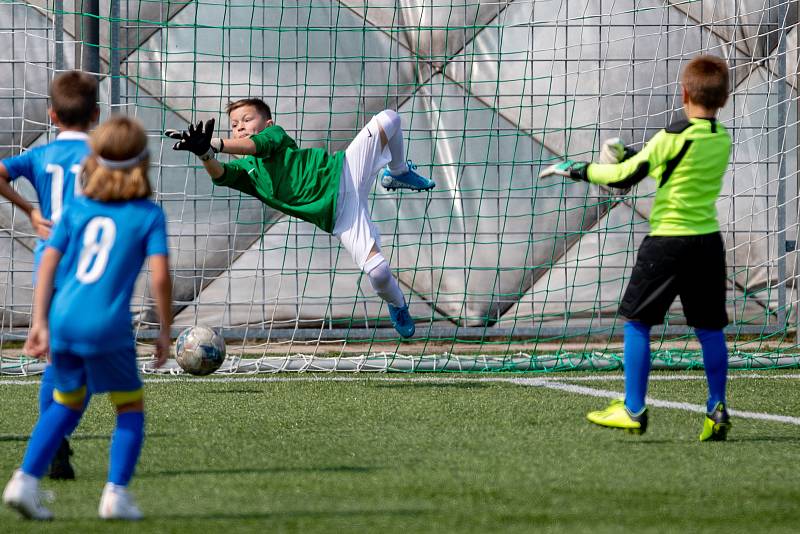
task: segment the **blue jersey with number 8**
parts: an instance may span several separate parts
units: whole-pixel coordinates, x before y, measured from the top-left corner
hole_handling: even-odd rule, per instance
[[[48,243],[48,247],[56,249],[63,254],[56,276],[58,290],[54,295],[50,313],[50,343],[52,351],[67,351],[85,356],[101,355],[118,350],[129,350],[135,345],[130,304],[135,282],[146,257],[157,255],[167,255],[166,226],[164,214],[159,206],[146,199],[118,202],[101,202],[80,196],[64,212]]]

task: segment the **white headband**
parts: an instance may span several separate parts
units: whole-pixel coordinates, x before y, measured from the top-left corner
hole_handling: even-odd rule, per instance
[[[124,160],[110,160],[103,158],[99,155],[95,156],[98,163],[103,166],[115,170],[120,170],[132,167],[138,164],[149,157],[149,151],[146,146],[145,149],[136,156],[132,158]]]

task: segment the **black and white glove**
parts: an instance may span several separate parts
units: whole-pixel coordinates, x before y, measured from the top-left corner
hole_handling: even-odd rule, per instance
[[[623,140],[618,137],[605,140],[601,147],[598,162],[602,164],[616,164],[622,162],[636,154],[635,150],[626,146]]]
[[[213,137],[215,119],[212,118],[205,122],[199,121],[196,125],[190,124],[187,130],[181,131],[171,129],[164,131],[164,135],[177,140],[172,150],[183,151],[189,151],[193,153],[203,161],[207,161],[215,158],[216,154],[224,149],[224,143],[222,139]]]
[[[583,181],[588,182],[587,169],[588,163],[579,161],[567,160],[550,166],[541,171],[538,178],[546,178],[552,176],[560,176],[569,178],[575,181]]]

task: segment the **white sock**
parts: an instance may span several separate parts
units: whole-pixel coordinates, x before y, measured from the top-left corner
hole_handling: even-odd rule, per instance
[[[363,270],[368,276],[371,284],[376,293],[385,301],[399,308],[405,306],[405,299],[397,281],[393,275],[387,261],[380,252],[369,258],[365,264]]]
[[[392,158],[388,165],[389,170],[392,175],[399,175],[408,171],[408,167],[405,158],[403,139],[403,134],[400,116],[393,110],[387,109],[378,114],[376,118],[386,134],[388,141],[388,147]]]

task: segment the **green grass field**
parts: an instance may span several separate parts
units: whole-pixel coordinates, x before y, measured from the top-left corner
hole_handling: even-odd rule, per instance
[[[585,412],[605,405],[605,398],[511,381],[544,377],[536,374],[458,375],[302,375],[242,380],[154,379],[146,385],[148,436],[132,489],[147,519],[137,524],[103,523],[95,515],[106,470],[108,437],[113,425],[113,411],[105,397],[96,398],[73,439],[77,482],[43,482],[44,488],[54,490],[56,521],[45,526],[24,521],[7,509],[0,510],[0,530],[4,532],[435,532],[765,532],[795,532],[800,518],[800,420],[777,422],[737,417],[728,443],[698,443],[701,415],[677,408],[651,408],[650,429],[642,438],[596,427],[583,420]],[[732,375],[728,397],[733,409],[796,417],[800,414],[800,375],[776,371]],[[36,415],[37,385],[6,377],[0,380],[0,400],[4,414],[0,440],[0,471],[4,482],[19,463]],[[660,400],[702,404],[706,387],[699,373],[654,373],[649,395]],[[623,391],[619,374],[549,374],[544,378],[595,390]]]

